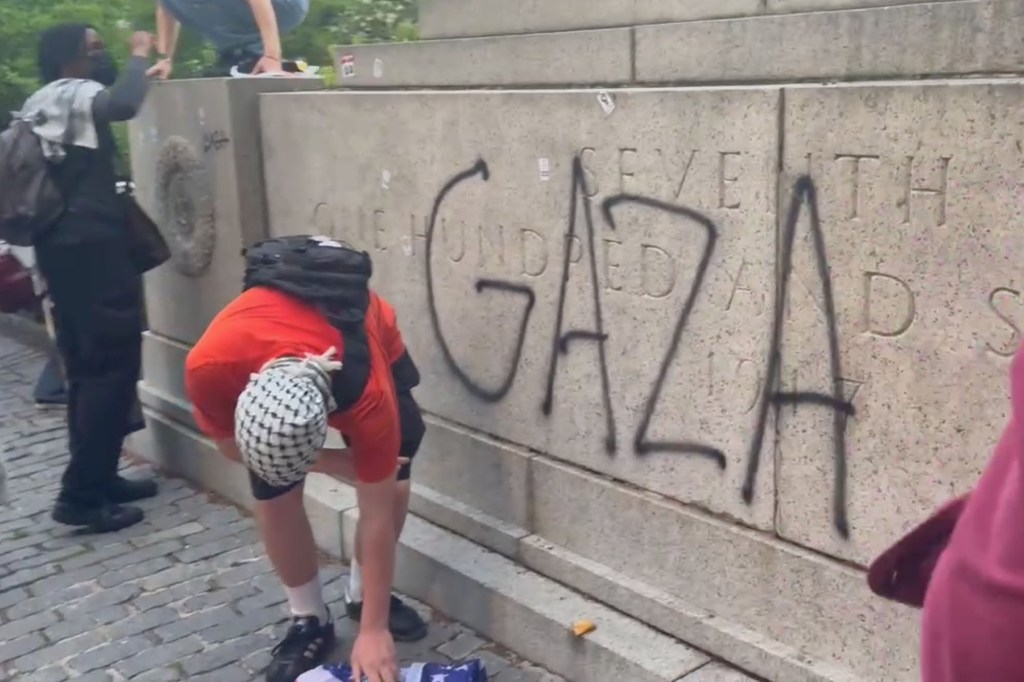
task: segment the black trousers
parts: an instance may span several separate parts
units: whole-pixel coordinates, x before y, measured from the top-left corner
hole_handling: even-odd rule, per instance
[[[102,499],[102,490],[116,475],[124,438],[137,420],[137,385],[141,369],[141,335],[143,328],[143,301],[140,275],[135,272],[127,246],[123,241],[105,240],[72,244],[41,244],[36,247],[38,264],[53,302],[57,344],[63,361],[68,393],[67,413],[70,459],[62,479],[61,500],[84,504],[98,504]]]

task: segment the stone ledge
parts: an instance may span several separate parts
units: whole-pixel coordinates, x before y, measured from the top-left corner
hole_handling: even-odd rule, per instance
[[[921,4],[928,2],[951,2],[956,0],[646,0],[642,2],[618,0],[502,0],[419,0],[420,36],[428,39],[490,36],[661,24],[672,22],[685,22],[758,16],[766,14],[782,14],[857,9],[870,9],[886,6]]]
[[[982,74],[1016,74],[1024,71],[1024,0],[940,0],[902,3],[884,0],[776,0],[767,14],[739,14],[680,17],[670,23],[648,23],[629,28],[574,30],[335,48],[335,65],[342,74],[341,57],[353,59],[354,74],[339,81],[342,86],[357,88],[454,87],[516,87],[566,85],[785,83],[789,81],[856,80],[967,76]],[[468,14],[488,14],[477,9]]]
[[[571,679],[628,679],[640,682],[673,682],[703,668],[711,659],[700,652],[476,544],[411,514],[400,544],[395,588],[428,604],[545,667]],[[243,468],[216,455],[213,443],[151,409],[146,410],[150,428],[131,437],[130,449],[170,473],[184,477],[249,509],[252,502]],[[313,476],[307,486],[306,503],[319,546],[331,555],[351,559],[357,511],[353,488],[322,476]],[[575,638],[569,630],[573,621],[585,617],[597,623],[598,629],[584,638]]]
[[[950,76],[975,74],[1018,73],[1024,68],[1024,3],[1020,0],[968,0],[892,6],[867,9],[752,17],[732,20],[677,23],[635,28],[636,81],[650,83],[699,83],[833,79],[880,79],[925,76]]]
[[[522,539],[519,556],[524,565],[563,584],[571,585],[587,594],[600,594],[605,603],[658,629],[722,658],[732,664],[767,679],[789,682],[854,682],[861,679],[850,671],[811,660],[794,649],[758,633],[699,609],[668,593],[582,557],[537,536]]]
[[[558,673],[574,679],[604,679],[587,676],[587,670],[607,670],[634,680],[676,680],[708,661],[701,653],[672,639],[677,637],[765,678],[799,682],[852,682],[859,678],[847,670],[814,661],[781,643],[697,608],[668,593],[494,519],[421,485],[415,488],[412,516],[403,535],[397,588],[433,606]],[[252,501],[243,467],[221,458],[210,441],[152,408],[159,403],[164,411],[177,400],[155,397],[150,387],[141,386],[150,428],[132,437],[131,450],[174,475],[183,477],[250,510]],[[345,483],[316,474],[307,482],[306,503],[317,544],[330,555],[350,561],[358,511],[354,489]],[[566,631],[569,622],[582,617],[596,621],[603,635],[575,641]],[[660,667],[658,651],[667,646],[675,651],[670,660],[685,661],[689,671]],[[491,551],[467,538],[478,538],[500,549],[506,557]],[[586,595],[601,595],[602,605],[560,585],[569,585]],[[427,516],[456,531],[446,530],[419,516]],[[652,649],[633,647],[637,641],[646,641]],[[480,605],[492,604],[496,613]]]
[[[851,682],[859,678],[851,671],[819,659],[752,626],[697,604],[683,592],[710,593],[763,609],[755,584],[774,581],[793,600],[789,621],[819,628],[821,622],[806,605],[805,566],[791,555],[796,549],[766,542],[753,532],[736,529],[639,494],[543,456],[526,460],[535,494],[540,483],[557,490],[571,503],[555,517],[545,504],[536,509],[529,530],[479,510],[473,502],[458,501],[422,483],[415,486],[410,509],[425,523],[440,525],[480,551],[492,550],[538,573],[597,599],[639,621],[766,678],[798,682]],[[245,507],[252,507],[245,469],[220,457],[212,443],[196,434],[188,404],[144,382],[139,385],[140,399],[146,407],[149,429],[133,437],[132,449],[171,473],[182,476]],[[317,543],[327,553],[340,558],[351,557],[352,519],[342,518],[356,513],[355,492],[349,485],[317,474],[309,480],[305,501]],[[690,558],[679,557],[674,571],[657,552],[647,558],[658,566],[637,567],[639,573],[626,575],[613,553],[635,554],[656,536],[669,545],[690,548]],[[619,545],[602,536],[608,529],[593,514],[643,514],[647,530]],[[399,588],[434,605],[496,639],[501,637],[445,604],[424,596],[428,586],[400,583]],[[867,594],[861,579],[838,577],[845,572],[831,562],[810,561],[829,565],[833,592]],[[694,573],[689,589],[669,589],[680,573]],[[745,558],[746,569],[728,568],[730,551]],[[900,631],[884,617],[870,619],[882,631]],[[424,563],[431,572],[434,560],[417,552],[410,561]],[[581,550],[577,543],[590,535],[602,538]],[[527,654],[540,663],[561,672],[550,660]],[[450,435],[430,418],[431,428],[442,435]],[[444,574],[454,581],[457,570],[446,566]],[[512,649],[522,650],[522,643],[506,642]],[[477,442],[474,449],[483,457],[483,443]],[[780,584],[779,570],[787,577]],[[849,614],[834,612],[842,620]],[[450,455],[460,450],[444,448]],[[457,456],[456,463],[469,461]]]
[[[925,4],[929,2],[947,2],[956,0],[766,0],[765,12],[769,14],[798,13],[802,12],[874,8],[886,6],[917,4]]]
[[[579,84],[623,84],[631,81],[632,53],[630,29],[612,29],[517,36],[510,36],[334,47],[334,62],[341,87],[489,86],[555,85],[568,82]]]
[[[253,501],[247,477],[243,467],[219,455],[213,442],[191,429],[153,409],[154,400],[148,398],[144,385],[140,387],[140,397],[147,423],[147,428],[128,437],[125,448],[133,454],[146,460],[162,471],[195,483],[205,490],[218,494],[244,509],[251,510]]]
[[[501,520],[425,486],[413,483],[409,510],[421,517],[451,530],[472,541],[507,557],[515,559],[519,556],[519,542],[529,534],[527,530]]]
[[[165,419],[169,417],[171,421],[197,433],[198,429],[193,417],[190,404],[181,398],[173,395],[147,381],[143,380],[138,383],[137,390],[140,403],[146,408]]]
[[[418,599],[560,675],[573,680],[674,681],[707,664],[708,656],[643,624],[416,516],[410,516],[399,545],[395,588]],[[350,557],[358,511],[352,508],[344,513],[346,555]],[[573,637],[570,624],[583,617],[595,622],[597,629],[585,637]]]
[[[627,26],[640,24],[740,16],[758,13],[762,5],[761,0],[644,0],[640,2],[616,0],[468,0],[419,0],[419,19],[420,35],[424,38],[447,38],[527,33]]]

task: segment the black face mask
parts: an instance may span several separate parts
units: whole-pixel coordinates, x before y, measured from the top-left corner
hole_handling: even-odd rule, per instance
[[[90,56],[92,67],[92,79],[107,87],[112,86],[118,78],[118,68],[110,53],[106,51],[100,51]]]

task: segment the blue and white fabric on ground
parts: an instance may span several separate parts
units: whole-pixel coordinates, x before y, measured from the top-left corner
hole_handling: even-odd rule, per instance
[[[402,669],[401,682],[486,682],[487,674],[483,661],[474,659],[455,664],[445,665],[433,663],[419,663]],[[300,676],[296,682],[353,682],[351,668],[347,665],[330,665],[319,667]]]

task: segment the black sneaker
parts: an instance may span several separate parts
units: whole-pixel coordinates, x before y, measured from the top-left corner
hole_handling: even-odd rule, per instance
[[[88,532],[101,533],[117,532],[141,522],[144,517],[143,511],[137,507],[114,504],[107,502],[96,505],[84,505],[69,501],[58,499],[51,516],[57,522],[66,525],[85,528]]]
[[[154,479],[127,479],[117,475],[114,480],[106,486],[104,493],[107,500],[115,504],[124,504],[154,497],[158,494],[158,485]]]
[[[240,74],[251,74],[263,55],[243,50],[230,50],[220,53],[217,63],[203,72],[203,78],[227,77],[231,76],[233,70]],[[283,60],[281,66],[282,70],[288,73],[300,73],[301,70],[296,62],[291,60]]]
[[[427,634],[427,625],[417,612],[397,597],[392,594],[389,612],[389,629],[395,641],[408,642],[414,642],[425,638]],[[345,601],[346,613],[352,620],[357,622],[361,619],[362,602],[351,601],[346,597]]]
[[[294,682],[302,674],[322,664],[333,648],[335,641],[335,630],[328,611],[328,622],[324,624],[315,616],[294,618],[285,638],[272,649],[272,660],[266,670],[266,682]]]
[[[201,75],[205,78],[230,77],[232,66],[239,65],[250,61],[254,66],[259,57],[255,52],[245,49],[228,49],[220,52],[216,63],[212,66],[205,69]]]

